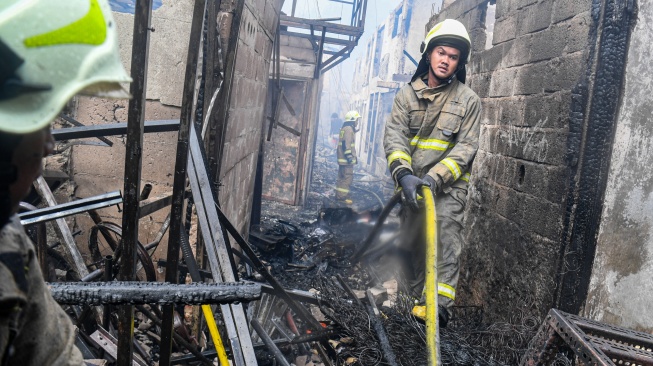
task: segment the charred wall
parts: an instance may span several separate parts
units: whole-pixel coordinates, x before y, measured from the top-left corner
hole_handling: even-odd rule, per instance
[[[220,130],[214,136],[216,147],[211,158],[219,160],[217,168],[217,183],[219,187],[219,200],[226,214],[243,235],[248,231],[258,156],[268,89],[269,67],[282,0],[238,0],[236,1],[223,1],[219,17],[225,30],[229,28],[226,61],[226,79],[218,113],[219,126],[211,126]]]
[[[468,69],[468,84],[481,97],[483,105],[480,147],[474,164],[466,214],[465,229],[466,241],[458,303],[462,305],[482,305],[489,320],[506,320],[516,311],[523,311],[539,317],[545,314],[555,302],[560,262],[569,170],[567,150],[573,101],[587,69],[589,36],[591,25],[591,0],[496,1],[496,16],[491,47],[486,49],[486,10],[491,1],[471,0],[458,0],[444,9],[440,14],[431,20],[427,28],[446,18],[456,18],[466,25],[472,38],[473,51]]]

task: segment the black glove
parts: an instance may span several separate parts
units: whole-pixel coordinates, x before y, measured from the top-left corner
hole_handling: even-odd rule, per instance
[[[426,174],[423,179],[430,187],[434,195],[437,195],[440,191],[441,193],[443,183],[442,179],[438,176],[436,174],[436,178],[433,178],[430,174]]]
[[[419,209],[417,202],[417,189],[421,186],[426,185],[425,181],[411,174],[407,174],[399,178],[398,182],[402,189],[402,198],[403,202],[409,206],[412,211],[417,212]]]

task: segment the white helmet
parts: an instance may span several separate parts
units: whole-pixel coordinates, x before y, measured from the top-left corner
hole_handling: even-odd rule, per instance
[[[122,98],[130,97],[119,84],[131,82],[120,61],[117,42],[116,25],[111,14],[111,10],[106,0],[14,0],[0,2],[0,132],[25,134],[45,127],[55,118],[66,103],[76,94],[81,93],[105,97]]]

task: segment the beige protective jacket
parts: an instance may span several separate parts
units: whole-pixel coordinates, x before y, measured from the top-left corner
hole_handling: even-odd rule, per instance
[[[337,157],[339,165],[353,165],[357,163],[355,144],[355,132],[353,126],[351,122],[345,122],[342,127],[340,131],[339,140],[337,148]]]
[[[33,245],[16,216],[13,216],[10,222],[0,229],[0,365],[41,366],[77,366],[84,365],[81,353],[75,345],[75,331],[72,323],[68,316],[52,297],[43,279]]]
[[[480,99],[469,87],[455,79],[449,84],[430,89],[422,79],[423,75],[403,87],[396,95],[390,119],[385,127],[384,148],[392,176],[396,181],[396,173],[402,168],[407,168],[416,176],[423,178],[427,173],[435,178],[439,176],[443,182],[445,192],[451,187],[467,188],[471,167],[479,145],[480,120],[481,104]]]

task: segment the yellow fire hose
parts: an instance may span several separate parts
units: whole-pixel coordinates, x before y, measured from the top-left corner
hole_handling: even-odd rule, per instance
[[[220,366],[229,366],[229,361],[220,335],[210,305],[201,305],[202,310],[208,326],[213,342],[215,346]]]
[[[425,216],[426,242],[426,275],[425,286],[426,308],[426,337],[428,353],[428,366],[439,366],[439,345],[438,318],[437,279],[437,219],[434,198],[430,187],[423,186],[422,189],[426,212]]]

